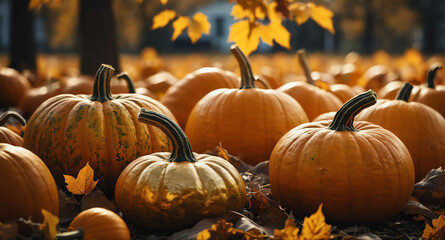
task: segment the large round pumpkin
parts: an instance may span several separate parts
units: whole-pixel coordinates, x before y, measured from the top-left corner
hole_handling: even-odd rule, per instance
[[[0,143],[0,222],[16,220],[22,217],[26,219],[30,217],[33,222],[43,222],[42,208],[57,216],[59,211],[59,203],[57,187],[49,170],[40,158],[28,150],[20,147],[4,143]]]
[[[23,141],[22,137],[13,131],[5,127],[1,126],[11,117],[15,118],[18,122],[24,126],[26,123],[25,119],[19,114],[17,112],[11,111],[7,111],[0,116],[0,143],[7,143],[16,146],[22,146]]]
[[[272,150],[276,143],[287,131],[300,124],[308,121],[306,114],[299,103],[286,94],[272,89],[260,89],[255,87],[255,79],[248,60],[238,47],[232,47],[231,50],[240,65],[241,73],[240,89],[218,89],[209,93],[197,103],[190,114],[186,127],[186,132],[195,151],[202,153],[208,150],[212,150],[220,144],[232,154],[240,156],[242,160],[250,164],[255,164],[268,159]]]
[[[17,106],[19,103],[22,96],[30,89],[31,89],[31,85],[27,78],[18,72],[14,69],[0,66],[0,106]]]
[[[204,67],[206,68],[201,68],[187,75],[167,90],[167,91],[161,101],[166,107],[170,109],[177,119],[180,126],[185,130],[186,123],[190,113],[196,103],[203,97],[211,91],[221,88],[235,88],[239,86],[238,76],[231,72],[212,67]]]
[[[24,136],[24,147],[31,150],[43,159],[53,174],[58,184],[63,184],[63,174],[75,175],[89,162],[99,180],[98,187],[104,191],[112,191],[119,175],[129,162],[142,155],[170,149],[167,136],[158,129],[137,123],[137,115],[141,107],[162,113],[174,118],[170,111],[157,101],[145,96],[137,94],[122,94],[112,96],[110,90],[110,80],[114,69],[108,65],[102,65],[96,74],[92,96],[82,95],[61,94],[46,101],[37,109],[29,120]]]
[[[129,230],[125,222],[115,213],[109,210],[103,208],[95,207],[86,210],[77,215],[70,224],[67,230],[70,231],[57,235],[57,239],[66,239],[105,240],[113,239],[118,240],[130,240],[131,238]]]
[[[117,208],[122,211],[125,218],[137,227],[157,231],[168,232],[191,226],[202,219],[221,215],[227,210],[241,211],[244,205],[245,191],[244,183],[238,171],[227,161],[219,157],[203,154],[193,153],[187,137],[178,125],[164,115],[142,109],[138,120],[156,126],[163,130],[169,137],[173,146],[173,152],[161,152],[143,156],[135,160],[124,169],[117,182],[115,192],[115,200]]]
[[[323,202],[323,211],[328,221],[339,223],[352,223],[375,222],[394,215],[404,208],[410,197],[414,186],[414,166],[408,150],[401,141],[391,132],[377,125],[363,121],[354,122],[355,115],[368,106],[375,104],[376,98],[374,91],[368,91],[357,96],[346,103],[337,113],[333,121],[324,121],[301,124],[284,135],[276,145],[270,157],[269,168],[270,184],[273,196],[299,217],[313,213]]]
[[[405,145],[408,149],[413,160],[416,173],[416,181],[421,181],[430,170],[440,167],[445,167],[445,119],[436,111],[430,107],[416,102],[408,102],[412,88],[411,84],[405,82],[405,86],[399,92],[395,100],[379,100],[376,105],[366,109],[357,115],[356,119],[362,121],[368,121],[379,125],[395,134]]]
[[[310,122],[319,115],[326,112],[335,111],[342,106],[342,102],[333,94],[327,91],[316,86],[311,76],[311,72],[304,56],[304,51],[300,50],[298,53],[301,64],[305,72],[306,78],[306,82],[292,82],[285,84],[277,89],[277,90],[285,93],[289,95],[300,103],[307,115]]]

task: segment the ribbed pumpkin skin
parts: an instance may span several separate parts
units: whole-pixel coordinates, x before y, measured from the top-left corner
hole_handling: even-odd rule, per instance
[[[381,126],[395,134],[405,145],[409,151],[413,160],[416,173],[416,182],[421,180],[431,170],[440,166],[445,167],[445,119],[435,110],[423,104],[415,102],[407,102],[400,100],[382,100],[372,107],[366,109],[357,115],[356,119],[362,121],[368,121]]]
[[[62,94],[49,99],[38,108],[29,120],[24,136],[24,147],[34,152],[44,160],[53,174],[58,184],[63,184],[63,174],[76,176],[79,170],[89,162],[99,180],[98,187],[104,191],[113,189],[120,172],[133,160],[140,156],[154,152],[169,150],[168,138],[158,129],[137,123],[137,115],[141,107],[162,113],[174,119],[173,115],[160,103],[148,97],[135,94],[127,94],[115,95],[113,100],[103,102],[90,100],[90,96],[80,95]]]
[[[75,217],[68,227],[68,231],[73,231],[77,229],[82,228],[84,235],[83,239],[90,240],[107,240],[111,239],[120,240],[129,240],[131,239],[129,230],[126,224],[121,217],[120,217],[115,213],[109,210],[102,208],[95,207],[97,208],[91,208],[82,212]]]
[[[222,70],[217,68],[206,67],[197,70],[189,74],[168,89],[161,101],[175,116],[180,126],[185,129],[187,120],[192,109],[197,102],[208,93],[219,88],[237,88],[239,84],[238,76],[231,72]]]
[[[276,143],[287,131],[300,124],[308,121],[307,117],[302,107],[296,101],[286,94],[273,90],[268,90],[252,88],[253,89],[220,89],[213,91],[207,95],[197,103],[190,114],[186,128],[186,133],[189,138],[194,150],[201,153],[213,149],[220,144],[232,154],[240,156],[242,160],[250,164],[255,164],[268,159]]]
[[[124,213],[124,217],[138,227],[158,231],[169,232],[188,227],[205,218],[223,214],[226,209],[241,211],[244,206],[245,188],[244,183],[236,169],[223,159],[205,154],[193,154],[198,161],[193,163],[187,162],[168,162],[171,153],[163,152],[144,156],[135,160],[123,171],[116,184],[115,199],[117,208]]]
[[[329,221],[341,223],[357,223],[378,221],[391,216],[403,209],[411,194],[414,183],[414,167],[408,151],[401,141],[392,133],[374,124],[361,121],[354,124],[358,132],[350,131],[334,131],[327,128],[331,120],[303,124],[293,129],[280,139],[272,153],[269,164],[269,172],[272,194],[297,216],[303,216],[313,213],[322,202],[323,212]]]
[[[359,92],[356,91],[348,85],[344,84],[334,84],[330,86],[330,92],[333,94],[343,103],[347,102],[350,99],[358,94]]]
[[[59,202],[57,188],[53,178],[50,172],[41,159],[33,153],[26,149],[8,144],[4,143],[0,143],[0,222],[15,220],[21,217],[26,219],[30,216],[33,222],[43,222],[42,208],[58,216],[59,208]]]
[[[22,137],[17,134],[11,130],[5,127],[0,127],[0,143],[7,143],[16,146],[22,146],[23,141]]]
[[[321,89],[316,86],[309,84],[305,82],[292,82],[284,85],[277,89],[277,90],[285,93],[289,95],[300,103],[307,115],[310,122],[319,115],[326,112],[336,111],[342,106],[342,102],[333,94],[325,90]]]
[[[0,106],[17,106],[22,96],[30,89],[31,89],[31,85],[27,79],[22,75],[14,69],[8,68],[0,67]]]
[[[437,111],[445,118],[445,86],[441,85],[439,86],[434,87],[436,88],[421,87],[416,90],[413,90],[412,95],[409,101],[413,101],[421,103],[426,105],[429,106]]]

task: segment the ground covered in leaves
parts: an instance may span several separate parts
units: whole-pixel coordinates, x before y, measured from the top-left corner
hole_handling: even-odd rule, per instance
[[[280,239],[284,240],[297,239],[360,239],[365,240],[372,239],[445,239],[445,219],[444,212],[442,207],[445,199],[445,171],[440,168],[431,171],[425,179],[415,185],[412,198],[404,210],[392,218],[373,224],[343,226],[326,223],[322,210],[322,204],[314,214],[303,219],[296,218],[273,199],[270,189],[268,173],[268,162],[262,162],[255,166],[249,166],[230,154],[221,147],[217,147],[211,154],[220,156],[232,163],[241,173],[248,193],[245,207],[242,213],[227,211],[224,215],[217,218],[205,218],[192,227],[181,231],[169,234],[154,234],[135,228],[127,222],[133,239],[146,239],[150,240],[161,239],[179,240],[184,239],[197,239],[201,240],[212,239]],[[76,178],[72,176],[65,176],[67,186],[59,190],[60,206],[59,218],[45,215],[45,224],[40,224],[25,220],[17,222],[0,224],[0,239],[17,239],[19,229],[29,228],[33,231],[25,231],[29,235],[21,237],[25,239],[48,239],[49,234],[54,236],[54,228],[59,232],[65,232],[73,218],[82,211],[94,207],[102,207],[113,211],[117,211],[113,200],[107,197],[97,188],[93,170],[88,165],[81,170]]]

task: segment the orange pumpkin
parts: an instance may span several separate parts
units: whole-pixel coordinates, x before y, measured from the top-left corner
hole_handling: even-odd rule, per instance
[[[0,106],[17,106],[19,103],[21,98],[27,91],[31,89],[31,85],[27,78],[18,72],[14,69],[0,66]]]
[[[59,203],[57,187],[49,170],[40,158],[28,150],[20,147],[0,142],[0,221],[10,221],[22,218],[28,219],[30,217],[33,222],[43,222],[42,208],[57,216],[59,211]]]
[[[306,82],[292,82],[285,84],[277,89],[277,90],[285,93],[289,95],[300,103],[307,115],[310,122],[319,115],[326,112],[335,111],[342,106],[342,102],[333,94],[327,91],[316,86],[311,76],[311,72],[304,56],[304,51],[300,50],[298,52],[301,65],[302,65],[306,75]]]
[[[55,96],[61,93],[61,85],[58,81],[54,82],[50,79],[48,79],[45,86],[34,88],[26,92],[22,97],[19,104],[20,113],[25,117],[30,117],[33,113],[42,103],[50,98]]]
[[[414,166],[408,150],[401,141],[391,132],[377,125],[363,121],[354,122],[355,115],[365,108],[376,103],[376,94],[371,90],[357,96],[345,103],[337,113],[333,121],[324,121],[301,124],[284,135],[276,145],[271,155],[269,163],[269,173],[271,190],[274,197],[286,207],[292,211],[295,216],[301,217],[313,213],[323,202],[323,211],[328,221],[339,223],[351,223],[376,222],[396,214],[404,208],[410,197],[414,186]]]
[[[239,85],[238,76],[234,73],[216,68],[204,67],[206,68],[201,68],[189,74],[168,89],[161,101],[174,115],[176,117],[181,128],[185,129],[187,120],[192,109],[197,102],[208,93],[219,88],[235,88]]]
[[[94,83],[92,96],[84,95],[61,94],[46,101],[37,109],[29,120],[24,136],[23,146],[35,153],[43,159],[53,174],[58,184],[64,184],[63,174],[77,175],[78,171],[89,162],[99,180],[98,187],[105,192],[111,192],[120,173],[127,165],[131,161],[141,155],[170,149],[167,137],[158,129],[139,124],[137,120],[137,115],[141,107],[160,112],[174,119],[174,117],[168,109],[157,101],[145,96],[137,94],[122,94],[112,96],[110,90],[110,80],[115,69],[108,65],[102,65],[97,72]]]
[[[361,92],[359,92],[352,88],[348,85],[344,84],[334,84],[329,86],[330,88],[329,92],[330,91],[332,93],[343,103],[347,102],[349,100],[355,96],[360,93]]]
[[[158,127],[164,131],[173,145],[172,152],[161,152],[142,156],[132,162],[124,169],[117,182],[115,192],[115,200],[117,208],[122,211],[125,218],[138,227],[150,230],[165,232],[176,231],[183,228],[188,227],[205,218],[219,216],[228,210],[242,211],[246,192],[243,180],[237,170],[226,160],[216,156],[194,153],[185,134],[179,126],[166,116],[152,111],[140,110],[139,121]]]
[[[5,127],[1,126],[6,123],[7,120],[11,117],[15,118],[21,124],[24,126],[26,123],[25,119],[19,114],[16,112],[11,111],[7,111],[0,116],[0,143],[7,143],[16,146],[22,146],[23,141],[22,137],[13,131]]]
[[[435,110],[423,104],[415,102],[408,102],[412,88],[412,84],[406,83],[395,100],[379,100],[375,106],[366,109],[359,114],[356,119],[362,121],[368,121],[379,125],[395,134],[405,145],[408,149],[413,160],[416,173],[416,181],[421,181],[430,170],[440,167],[445,167],[445,119]]]
[[[241,81],[239,89],[218,89],[209,93],[197,103],[190,114],[186,127],[186,132],[194,149],[201,153],[212,149],[221,144],[233,155],[239,155],[241,159],[250,164],[255,164],[268,159],[273,148],[280,137],[290,129],[309,120],[299,103],[286,94],[272,89],[260,89],[255,87],[255,79],[248,60],[238,47],[232,46],[231,50],[239,64],[241,72]]]
[[[438,64],[434,64],[430,69],[428,73],[426,81],[427,83],[427,87],[419,87],[418,91],[413,91],[411,101],[419,102],[431,107],[437,111],[445,118],[445,85],[435,86],[434,76],[437,70],[442,68],[442,65]]]
[[[120,240],[130,240],[131,238],[129,230],[125,222],[115,213],[109,210],[103,208],[95,207],[86,210],[77,215],[70,224],[67,230],[70,231],[57,235],[57,239],[61,240],[64,239],[83,239],[87,240],[91,239],[98,240],[107,240],[111,239]]]

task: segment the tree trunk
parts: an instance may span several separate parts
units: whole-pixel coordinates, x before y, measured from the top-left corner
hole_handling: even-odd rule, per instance
[[[113,13],[111,0],[80,0],[79,18],[80,42],[80,70],[82,74],[90,75],[94,75],[101,64],[107,64],[111,65],[115,68],[116,72],[120,72],[119,59],[119,52],[117,44],[116,27]]]
[[[33,12],[28,9],[28,7],[30,0],[11,0],[10,31],[10,45],[9,49],[10,67],[20,71],[27,69],[33,72],[36,70],[36,48],[33,23],[34,17]]]

